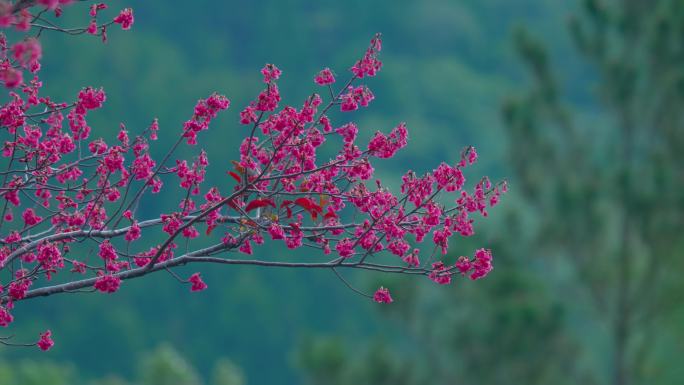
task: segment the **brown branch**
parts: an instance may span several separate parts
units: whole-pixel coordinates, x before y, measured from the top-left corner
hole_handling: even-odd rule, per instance
[[[340,267],[364,269],[390,273],[420,274],[425,276],[426,272],[422,269],[403,268],[395,266],[348,263],[337,264],[333,261],[313,263],[297,262],[284,262],[257,260],[240,260],[211,257],[210,255],[217,252],[229,250],[237,246],[221,243],[186,254],[172,259],[152,265],[151,263],[146,266],[117,273],[112,275],[124,280],[140,277],[150,273],[192,263],[211,263],[235,265],[247,265],[265,267],[292,268],[336,268]],[[94,277],[76,281],[30,290],[22,300],[73,291],[93,286],[98,278]],[[8,302],[8,296],[1,298],[0,303]]]

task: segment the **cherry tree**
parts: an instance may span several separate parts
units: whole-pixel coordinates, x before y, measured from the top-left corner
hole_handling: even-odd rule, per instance
[[[357,143],[358,127],[352,121],[336,125],[327,114],[333,108],[346,113],[369,106],[375,96],[361,81],[377,74],[383,65],[378,56],[382,48],[380,35],[374,36],[362,57],[351,67],[348,79],[341,83],[328,67],[314,75],[310,86],[322,93],[312,93],[300,107],[282,106],[278,85],[282,70],[270,63],[262,68],[264,90],[239,113],[245,135],[239,147],[239,160],[222,159],[228,189],[205,184],[208,154],[200,148],[190,160],[176,157],[179,146],[197,147],[215,117],[230,106],[229,98],[216,93],[198,101],[182,128],[161,130],[155,118],[147,128],[131,134],[122,123],[117,137],[95,138],[87,118],[107,101],[104,89],[83,87],[73,101],[59,102],[41,93],[41,33],[92,35],[106,42],[109,28],[130,29],[134,22],[133,9],[125,9],[106,19],[107,5],[99,2],[88,5],[89,21],[78,27],[59,25],[59,17],[72,0],[0,0],[0,25],[13,39],[0,34],[0,79],[8,94],[0,109],[0,124],[4,138],[2,148],[0,250],[0,326],[7,327],[14,321],[12,310],[19,302],[35,297],[77,292],[115,293],[125,280],[143,277],[163,269],[195,292],[208,288],[198,272],[184,279],[172,270],[183,265],[202,263],[289,268],[331,269],[348,286],[338,270],[355,269],[424,276],[439,284],[449,284],[454,276],[484,277],[492,268],[492,251],[482,248],[448,266],[439,258],[448,252],[449,240],[455,233],[465,237],[473,235],[473,214],[487,216],[487,209],[497,204],[506,187],[505,182],[492,184],[486,176],[477,180],[468,192],[463,170],[478,160],[474,147],[467,147],[450,163],[444,162],[421,176],[410,170],[401,179],[401,191],[395,193],[373,178],[375,160],[391,158],[408,143],[408,129],[402,122],[387,133],[376,132],[368,143]],[[293,257],[264,260],[253,257],[254,249],[267,242],[328,256],[316,262],[302,252]],[[145,218],[140,203],[155,193],[164,197],[155,201],[170,204],[169,208]],[[0,343],[49,349],[54,345],[49,329],[34,343],[17,343],[0,336]],[[159,135],[167,135],[173,143],[163,157],[154,159],[149,148]],[[389,289],[381,286],[373,295],[358,292],[380,303],[393,302]],[[418,245],[427,239],[433,242],[423,249],[433,250],[423,257]],[[334,157],[321,160],[316,153],[323,148]]]

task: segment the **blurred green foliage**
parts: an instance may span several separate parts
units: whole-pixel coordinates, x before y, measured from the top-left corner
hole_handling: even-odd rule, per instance
[[[194,368],[181,353],[168,344],[159,345],[155,350],[145,352],[140,359],[135,380],[130,382],[118,375],[110,374],[103,377],[86,380],[79,374],[74,365],[54,362],[43,358],[38,360],[23,360],[16,362],[0,362],[0,385],[72,385],[76,384],[99,385],[245,385],[243,371],[227,358],[218,358],[213,364],[213,373],[210,381],[204,381]]]
[[[140,369],[140,378],[142,383],[148,385],[165,385],[169,384],[188,385],[200,385],[200,380],[198,375],[195,371],[175,350],[165,345],[158,348],[158,350],[152,354],[143,358]]]
[[[0,362],[0,384],[4,384],[41,385],[47,383],[58,385],[67,385],[71,384],[74,378],[75,371],[73,365],[61,365],[47,361],[38,362],[30,360],[19,360],[11,362]]]
[[[399,321],[408,331],[421,324],[417,345],[430,347],[416,357],[398,353],[394,359],[405,360],[401,372],[412,366],[411,375],[427,371],[424,376],[402,382],[412,384],[435,383],[558,384],[675,384],[684,380],[680,367],[670,357],[682,356],[682,328],[673,324],[681,319],[682,230],[684,223],[683,101],[681,83],[684,59],[684,4],[680,1],[611,1],[585,0],[569,19],[568,31],[577,49],[571,54],[588,62],[586,80],[570,78],[570,82],[591,84],[591,92],[579,100],[574,92],[578,84],[567,84],[561,79],[569,73],[552,59],[555,41],[524,25],[513,32],[512,41],[530,75],[531,88],[511,92],[502,107],[509,145],[507,152],[515,195],[509,218],[496,236],[499,273],[473,289],[458,288],[459,295],[470,294],[469,299],[456,298],[448,309],[430,313],[422,306],[433,294],[420,296],[408,306],[401,306]],[[315,383],[316,365],[304,362],[311,382]],[[368,374],[364,383],[382,383]],[[364,368],[374,365],[370,360],[364,360]],[[526,257],[506,261],[512,255]],[[471,304],[481,305],[470,313]],[[520,232],[521,223],[530,226]]]

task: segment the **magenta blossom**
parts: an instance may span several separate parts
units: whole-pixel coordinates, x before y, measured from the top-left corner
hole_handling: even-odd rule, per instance
[[[207,284],[201,279],[200,273],[195,273],[193,274],[192,274],[188,281],[192,284],[191,287],[191,291],[194,292],[202,291],[208,288]]]
[[[385,303],[389,304],[389,303],[393,302],[393,300],[388,289],[384,288],[385,287],[381,287],[374,293],[373,298],[373,300],[378,303]]]
[[[133,10],[130,8],[125,8],[113,19],[114,23],[120,24],[122,29],[126,30],[130,29],[134,21]]]
[[[38,340],[37,345],[41,350],[46,351],[50,350],[54,344],[54,342],[51,337],[51,330],[47,330],[47,331],[41,334],[40,337],[39,342]]]

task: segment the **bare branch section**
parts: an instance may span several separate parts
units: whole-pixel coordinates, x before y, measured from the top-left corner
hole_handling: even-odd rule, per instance
[[[207,288],[199,273],[183,279],[172,269],[186,264],[249,265],[258,267],[331,269],[344,284],[358,292],[339,273],[339,268],[425,276],[440,284],[448,284],[454,276],[481,279],[493,268],[490,250],[480,249],[450,265],[443,261],[453,235],[472,236],[475,216],[485,216],[506,189],[505,183],[492,184],[488,178],[476,178],[467,190],[464,171],[478,160],[474,147],[466,147],[458,156],[421,175],[409,170],[401,177],[401,191],[392,191],[373,178],[375,161],[391,158],[408,143],[408,129],[402,122],[387,132],[377,132],[367,144],[356,140],[360,129],[354,122],[336,126],[327,113],[334,107],[347,114],[370,105],[375,96],[363,81],[376,75],[382,66],[379,56],[382,46],[380,35],[374,36],[364,54],[353,64],[349,78],[336,90],[337,76],[326,67],[306,87],[321,87],[327,98],[313,92],[300,106],[281,106],[278,86],[281,70],[269,63],[261,70],[265,89],[239,113],[245,134],[237,159],[219,159],[218,164],[231,166],[224,170],[225,179],[212,186],[205,179],[210,157],[201,147],[201,140],[211,140],[209,130],[214,117],[231,106],[229,99],[216,93],[198,101],[181,130],[161,130],[155,118],[148,128],[132,134],[123,123],[115,138],[97,138],[88,123],[89,116],[106,102],[106,91],[85,86],[73,100],[60,103],[41,93],[41,82],[23,80],[39,76],[42,53],[39,37],[43,31],[92,35],[106,39],[108,27],[117,24],[126,31],[134,24],[133,11],[127,8],[108,20],[106,4],[91,4],[89,25],[66,28],[44,14],[47,9],[59,14],[68,2],[23,0],[0,10],[6,28],[14,28],[27,35],[0,51],[0,83],[9,90],[8,102],[0,107],[0,128],[4,136],[0,174],[0,205],[3,221],[0,225],[0,326],[8,326],[13,320],[10,310],[22,300],[87,290],[113,294],[124,281],[164,270],[196,292]],[[308,250],[292,261],[289,256],[264,260],[251,258],[265,242],[290,250]],[[155,159],[149,149],[162,134],[170,145],[162,158]],[[378,302],[393,302],[388,288],[381,287],[371,298]],[[176,151],[183,146],[197,149],[191,158],[179,158]],[[49,330],[36,344],[45,351],[52,346]],[[335,156],[326,160],[317,155],[322,147]],[[311,253],[323,254],[322,262],[311,262]]]

